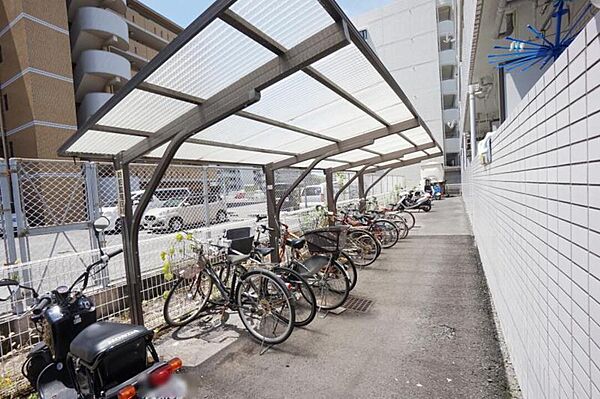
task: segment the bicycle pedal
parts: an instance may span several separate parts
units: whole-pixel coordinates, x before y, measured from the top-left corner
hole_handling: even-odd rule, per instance
[[[229,313],[224,311],[221,315],[221,323],[226,323],[228,320],[230,316],[229,317]]]

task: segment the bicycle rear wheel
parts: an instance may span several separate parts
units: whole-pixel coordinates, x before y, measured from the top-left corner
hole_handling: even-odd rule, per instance
[[[333,310],[343,305],[349,295],[350,285],[348,275],[342,266],[338,263],[333,261],[329,261],[314,274],[306,278],[312,289],[316,298],[317,308],[325,310]]]
[[[295,327],[301,327],[310,324],[315,318],[317,311],[316,298],[308,282],[297,272],[288,268],[280,267],[276,267],[271,270],[285,282],[295,301]]]
[[[295,321],[295,302],[290,292],[283,281],[272,272],[261,269],[256,269],[244,274],[240,279],[236,292],[236,300],[239,315],[245,327],[254,338],[262,343],[273,345],[282,343],[290,336],[293,330]]]
[[[392,248],[398,241],[399,237],[399,231],[396,225],[392,222],[384,219],[374,221],[371,225],[369,229],[375,236],[380,242],[382,247],[386,249]]]
[[[395,218],[399,218],[403,220],[407,225],[409,230],[411,230],[415,225],[416,220],[414,215],[412,212],[404,211],[397,211],[399,212],[392,213],[391,212],[389,216]]]
[[[166,322],[169,326],[177,327],[185,325],[196,318],[206,307],[212,291],[213,283],[209,275],[204,270],[191,278],[179,278],[168,293],[163,308],[163,315]]]

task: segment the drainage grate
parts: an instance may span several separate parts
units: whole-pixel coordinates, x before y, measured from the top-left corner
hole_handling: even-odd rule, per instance
[[[357,311],[355,312],[366,313],[373,307],[374,301],[370,299],[362,297],[355,296],[353,295],[349,295],[346,301],[343,306],[347,309]]]

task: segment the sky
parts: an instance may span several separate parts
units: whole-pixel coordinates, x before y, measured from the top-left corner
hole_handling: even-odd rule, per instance
[[[183,27],[187,26],[211,4],[214,0],[140,0],[144,3],[155,10]],[[391,2],[393,0],[338,0],[338,3],[350,17],[351,17],[381,6]]]

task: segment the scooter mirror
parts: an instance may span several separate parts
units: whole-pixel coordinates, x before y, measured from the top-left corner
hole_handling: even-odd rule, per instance
[[[5,301],[11,298],[12,294],[15,288],[19,286],[19,284],[16,280],[8,279],[3,279],[1,280],[0,281],[0,301]]]
[[[97,233],[100,233],[104,231],[109,227],[110,223],[109,219],[104,216],[100,217],[94,221],[93,225],[94,229]]]

